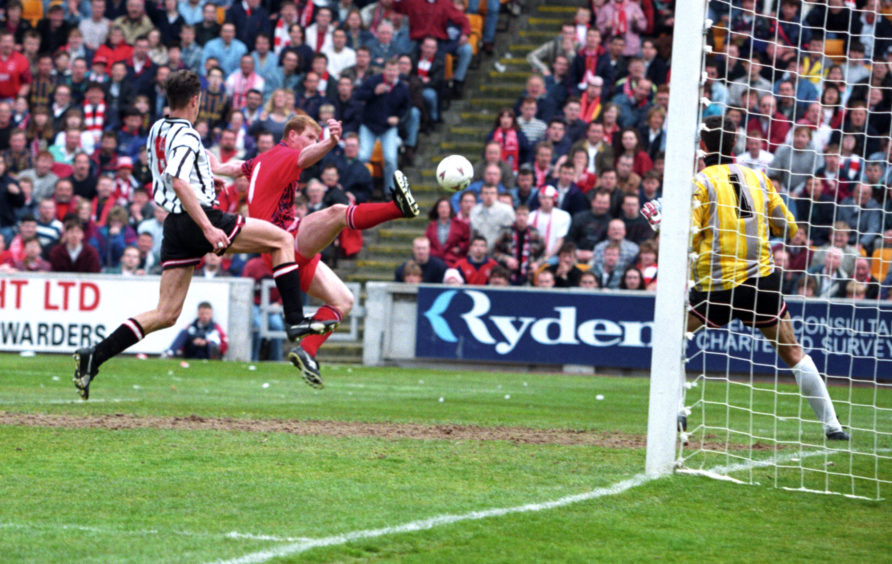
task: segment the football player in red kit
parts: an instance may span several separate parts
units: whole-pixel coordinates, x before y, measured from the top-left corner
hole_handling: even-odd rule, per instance
[[[321,128],[313,119],[303,114],[290,119],[286,125],[281,143],[248,161],[232,160],[222,164],[208,152],[213,173],[233,177],[244,175],[249,179],[247,198],[249,216],[267,220],[293,233],[295,238],[295,260],[299,266],[302,291],[324,302],[313,318],[333,330],[353,306],[353,294],[329,267],[320,261],[320,253],[346,228],[361,230],[398,218],[418,216],[419,209],[405,175],[398,169],[394,174],[393,201],[384,203],[367,203],[354,205],[336,204],[308,215],[301,220],[295,217],[294,202],[297,181],[303,169],[321,160],[340,140],[342,130],[340,121],[331,120],[327,123],[330,135],[328,139],[320,140]],[[319,367],[315,359],[316,352],[330,335],[330,331],[322,335],[307,336],[289,353],[289,358],[310,385],[319,388],[323,387]]]

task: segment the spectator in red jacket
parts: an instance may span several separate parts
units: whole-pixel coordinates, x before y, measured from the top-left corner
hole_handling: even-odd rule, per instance
[[[470,228],[468,224],[456,218],[455,214],[447,198],[441,197],[431,209],[429,216],[431,220],[427,227],[425,234],[431,245],[431,255],[439,258],[446,262],[447,266],[452,267],[467,254],[470,243]]]
[[[84,243],[84,230],[79,220],[75,217],[68,217],[64,224],[65,228],[60,242],[50,252],[49,258],[53,272],[65,272],[98,273],[102,270],[98,253],[96,249]]]
[[[474,236],[471,241],[468,256],[456,263],[455,267],[461,274],[466,284],[473,285],[487,285],[491,272],[494,268],[499,266],[497,262],[487,255],[487,242],[485,238],[478,236]]]

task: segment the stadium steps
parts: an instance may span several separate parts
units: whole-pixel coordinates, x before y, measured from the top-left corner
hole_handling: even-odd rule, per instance
[[[557,36],[562,22],[572,18],[577,0],[547,0],[547,5],[541,0],[535,0],[522,16],[510,19],[508,32],[499,32],[496,38],[496,57],[481,57],[479,66],[469,71],[463,99],[452,102],[450,109],[444,112],[444,123],[435,131],[420,137],[414,166],[404,168],[421,208],[420,217],[410,220],[399,220],[365,232],[363,248],[358,257],[352,260],[340,260],[335,271],[345,280],[364,284],[370,281],[392,281],[394,269],[411,257],[412,239],[423,234],[428,222],[427,213],[438,198],[452,195],[438,187],[435,177],[437,164],[447,154],[460,153],[473,162],[479,161],[487,133],[491,130],[498,111],[504,107],[512,107],[523,89],[531,70],[525,59],[529,52],[544,41]],[[329,342],[320,350],[319,359],[323,364],[338,362],[361,363],[362,349],[361,340],[355,343]]]

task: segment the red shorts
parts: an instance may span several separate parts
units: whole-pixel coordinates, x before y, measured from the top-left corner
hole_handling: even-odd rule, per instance
[[[294,236],[295,246],[295,262],[299,265],[299,269],[301,284],[301,290],[306,294],[315,275],[318,263],[321,259],[321,254],[318,253],[311,258],[307,258],[300,254],[297,249],[297,237],[299,229],[299,220],[298,218],[288,231]],[[264,252],[263,259],[271,271],[272,269],[272,259],[270,254]]]

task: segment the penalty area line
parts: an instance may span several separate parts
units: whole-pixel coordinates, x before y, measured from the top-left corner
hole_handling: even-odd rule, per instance
[[[522,513],[537,512],[566,506],[607,496],[617,495],[644,484],[662,478],[637,474],[631,478],[608,486],[546,502],[532,503],[511,507],[475,511],[458,515],[448,514],[410,522],[400,525],[375,529],[361,530],[315,539],[308,539],[285,545],[251,553],[228,560],[217,560],[213,564],[250,564],[264,562],[274,558],[286,557],[302,553],[312,549],[346,544],[352,542],[396,534],[428,530],[438,527],[460,522],[471,521]],[[709,470],[696,472],[708,476],[714,476],[791,461],[795,459],[830,454],[839,454],[823,451],[802,452],[761,460],[753,460],[743,463],[717,466]]]

